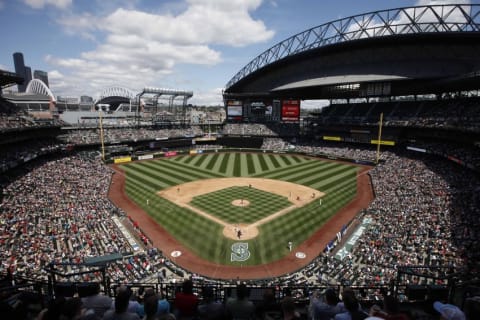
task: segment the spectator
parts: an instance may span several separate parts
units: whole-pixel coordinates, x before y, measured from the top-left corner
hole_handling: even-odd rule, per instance
[[[207,286],[202,289],[202,295],[203,299],[202,303],[198,305],[197,311],[199,319],[212,320],[221,320],[225,318],[225,312],[223,304],[215,299],[213,288],[209,286]]]
[[[440,319],[445,320],[464,320],[466,319],[465,315],[462,310],[460,310],[457,306],[450,304],[445,304],[438,301],[435,301],[433,305],[434,309],[440,314]]]
[[[253,302],[249,301],[249,289],[242,283],[237,285],[236,290],[236,298],[229,298],[226,303],[226,311],[228,319],[239,320],[243,320],[254,319],[255,315],[255,306]]]
[[[268,288],[264,290],[262,301],[256,305],[257,318],[266,319],[276,319],[280,318],[282,313],[281,306],[275,299],[274,289]]]
[[[300,314],[296,311],[295,304],[293,299],[294,298],[286,296],[282,301],[281,305],[283,316],[283,320],[301,319],[301,318]]]
[[[175,306],[175,310],[176,316],[179,320],[188,320],[193,319],[196,314],[198,303],[198,299],[193,293],[193,284],[192,280],[188,279],[183,282],[182,287],[182,291],[176,293],[174,302]]]
[[[373,305],[369,313],[370,315],[390,320],[408,320],[411,318],[399,310],[398,301],[392,296],[385,296],[383,300],[383,310],[377,305]]]
[[[343,296],[343,301],[344,307],[348,311],[336,314],[334,318],[336,320],[361,320],[367,318],[368,314],[363,311],[356,297],[355,296],[353,291],[349,290],[348,291],[344,291]]]
[[[312,301],[312,307],[313,319],[318,320],[328,320],[333,318],[336,314],[341,312],[341,308],[336,305],[340,302],[336,293],[333,288],[328,288],[325,292],[324,301],[320,301],[320,297]]]
[[[96,316],[93,310],[89,310],[85,309],[80,298],[74,297],[66,300],[62,310],[62,315],[61,320],[72,320],[101,319]]]
[[[118,288],[114,303],[114,309],[106,312],[103,317],[104,320],[138,320],[141,318],[134,312],[130,312],[128,311],[130,303],[130,298],[132,294],[130,288],[123,286]]]
[[[161,299],[161,296],[156,294],[153,288],[148,288],[145,290],[144,299],[145,303],[147,299],[151,297],[155,297],[157,302],[156,316],[159,316],[170,313],[170,306],[169,302],[165,299]],[[144,317],[146,313],[146,304],[144,303],[145,304],[140,304],[140,305],[137,311],[140,317]]]
[[[100,318],[102,318],[105,312],[111,308],[112,302],[111,298],[100,293],[100,287],[99,283],[90,283],[87,288],[87,296],[83,297],[82,300],[83,306],[88,309],[92,309],[96,315]]]
[[[145,316],[142,318],[145,320],[152,320],[157,319],[158,313],[158,297],[155,295],[150,295],[146,297],[145,296],[144,306]]]

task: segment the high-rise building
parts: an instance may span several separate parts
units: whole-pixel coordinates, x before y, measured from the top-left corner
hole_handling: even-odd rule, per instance
[[[24,79],[23,83],[18,85],[18,92],[25,92],[27,84],[26,80],[25,67],[23,55],[21,52],[17,52],[13,54],[14,64],[16,74]]]
[[[49,87],[48,77],[48,73],[44,71],[40,70],[35,70],[33,76],[34,74],[34,79],[38,79],[44,82],[47,87]]]
[[[29,66],[25,66],[25,83],[24,83],[27,88],[28,84],[32,79],[32,75],[31,68]]]

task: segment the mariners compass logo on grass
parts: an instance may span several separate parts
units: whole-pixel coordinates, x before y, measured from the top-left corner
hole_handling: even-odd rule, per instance
[[[250,252],[248,249],[248,243],[238,242],[234,243],[231,247],[232,252],[231,253],[231,261],[244,261],[248,260],[250,256]]]

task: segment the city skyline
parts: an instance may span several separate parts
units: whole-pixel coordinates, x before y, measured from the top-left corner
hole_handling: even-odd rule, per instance
[[[23,52],[26,64],[33,70],[43,70],[48,73],[51,91],[56,95],[69,96],[96,96],[107,87],[122,86],[137,92],[148,86],[194,91],[194,96],[188,103],[199,105],[222,105],[221,92],[227,82],[245,65],[256,56],[280,41],[306,29],[337,19],[378,10],[417,5],[452,3],[476,3],[476,1],[405,0],[385,1],[376,0],[365,2],[350,0],[325,1],[303,0],[249,0],[123,1],[25,0],[11,1],[0,0],[0,18],[3,24],[10,26],[2,42],[3,49],[0,53],[0,69],[14,72],[13,52]],[[307,102],[303,105],[313,105],[317,102]]]

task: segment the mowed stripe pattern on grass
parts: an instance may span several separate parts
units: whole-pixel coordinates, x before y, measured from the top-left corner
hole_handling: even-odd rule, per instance
[[[237,241],[225,238],[222,234],[223,227],[185,208],[180,207],[156,195],[159,190],[194,180],[237,176],[276,179],[304,185],[326,193],[322,200],[322,206],[316,201],[292,211],[260,226],[260,235],[254,239],[243,241],[249,243],[250,257],[243,265],[259,265],[277,260],[289,253],[287,246],[288,241],[292,241],[295,246],[306,240],[333,215],[355,197],[357,167],[346,164],[320,160],[299,155],[255,153],[211,153],[191,156],[186,155],[149,161],[136,162],[122,165],[126,175],[126,193],[133,200],[180,242],[201,257],[216,263],[228,265],[238,265],[239,263],[230,261],[231,245]],[[215,195],[202,195],[209,200],[194,206],[203,206],[203,210],[208,212],[212,206],[217,207],[215,215],[221,215],[223,220],[232,223],[249,223],[261,219],[266,213],[262,212],[260,203],[251,206],[252,210],[248,217],[227,209],[232,197],[227,189],[224,196]],[[249,197],[261,190],[254,189]],[[282,208],[281,200],[278,200],[280,209]],[[149,198],[149,206],[145,203]],[[258,215],[254,216],[257,209]]]

